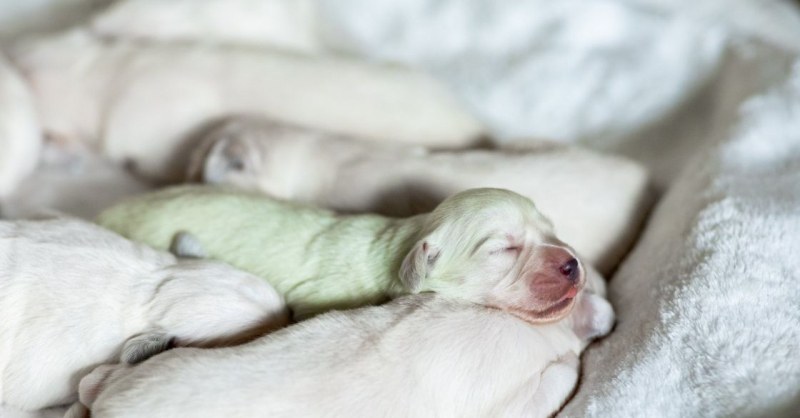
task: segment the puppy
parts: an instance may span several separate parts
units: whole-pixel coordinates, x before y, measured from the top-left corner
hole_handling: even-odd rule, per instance
[[[239,117],[231,119],[210,130],[193,156],[189,174],[191,179],[261,191],[273,196],[348,212],[375,212],[391,216],[406,216],[430,211],[447,196],[474,187],[498,187],[513,190],[534,200],[540,210],[552,220],[561,238],[572,245],[584,259],[606,273],[615,266],[630,246],[650,204],[647,173],[640,165],[628,160],[552,143],[541,143],[530,149],[516,152],[479,150],[430,152],[420,148],[411,148],[366,142],[256,118]]]
[[[91,144],[116,161],[130,161],[137,167],[137,173],[153,180],[168,180],[181,178],[185,170],[183,158],[191,136],[210,121],[231,113],[252,113],[359,137],[428,145],[438,147],[461,147],[476,141],[483,131],[481,125],[457,104],[451,95],[431,78],[408,69],[360,62],[338,57],[311,57],[264,49],[190,44],[147,44],[125,41],[103,41],[84,30],[77,29],[56,37],[15,45],[13,60],[23,71],[32,88],[45,131],[52,136]]]
[[[33,171],[39,160],[39,154],[42,142],[40,126],[36,116],[36,110],[31,93],[18,73],[0,52],[0,198],[4,198],[15,190],[23,179]]]
[[[548,417],[558,410],[575,388],[579,372],[578,357],[590,339],[608,333],[613,322],[613,309],[598,293],[580,293],[575,311],[563,321],[534,326],[504,312],[431,294],[406,296],[382,306],[328,313],[242,346],[213,350],[177,349],[154,357],[138,366],[101,366],[81,381],[81,402],[91,408],[92,417],[217,417],[226,416],[313,417],[435,417]]]
[[[405,293],[434,291],[473,302],[511,310],[531,321],[550,321],[564,316],[574,302],[574,296],[584,283],[584,269],[571,248],[556,238],[550,223],[527,198],[506,190],[494,189],[472,189],[447,198],[430,214],[404,219],[392,219],[374,215],[340,216],[330,211],[273,199],[259,194],[199,186],[184,186],[157,192],[128,200],[102,213],[98,219],[101,224],[130,238],[160,248],[167,248],[176,233],[183,231],[193,234],[211,257],[221,260],[265,278],[284,296],[296,317],[303,318],[323,311],[374,304]]]
[[[0,222],[0,374],[0,404],[28,410],[75,402],[80,378],[100,364],[119,361],[134,363],[170,346],[212,346],[243,341],[285,324],[288,319],[288,312],[280,296],[263,280],[220,263],[194,260],[178,260],[175,256],[138,245],[88,222],[68,219],[51,219],[39,221]]]

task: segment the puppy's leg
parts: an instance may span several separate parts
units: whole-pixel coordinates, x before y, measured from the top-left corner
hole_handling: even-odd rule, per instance
[[[82,378],[78,386],[79,403],[83,405],[86,409],[91,409],[94,403],[102,392],[111,384],[120,378],[128,374],[133,368],[122,364],[114,365],[102,365],[97,367],[91,372]],[[81,408],[76,408],[76,413]]]
[[[148,332],[132,337],[124,343],[120,360],[123,364],[134,364],[139,363],[172,347],[172,337],[163,332]]]
[[[207,254],[202,245],[196,237],[190,233],[185,231],[178,231],[173,237],[173,239],[169,249],[175,256],[182,258],[207,258]]]
[[[84,405],[79,402],[75,402],[65,413],[64,418],[89,418],[90,416],[89,411]]]

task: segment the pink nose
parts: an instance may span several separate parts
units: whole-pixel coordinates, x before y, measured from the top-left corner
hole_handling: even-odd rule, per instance
[[[572,258],[566,262],[559,267],[559,272],[571,282],[576,283],[580,280],[580,266],[576,258]]]

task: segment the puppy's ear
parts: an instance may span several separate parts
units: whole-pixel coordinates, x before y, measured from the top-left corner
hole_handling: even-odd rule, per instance
[[[214,141],[199,168],[197,163],[191,171],[195,171],[190,176],[203,182],[213,184],[223,183],[232,174],[244,172],[253,169],[254,162],[252,158],[253,152],[250,142],[246,139],[233,136],[223,136]]]
[[[399,277],[402,284],[409,292],[414,293],[419,292],[423,280],[428,277],[436,262],[440,253],[440,249],[426,240],[420,240],[405,257],[399,272]]]
[[[196,237],[190,233],[185,231],[179,231],[174,235],[169,249],[171,253],[180,258],[195,258],[199,259],[208,257],[202,245]]]

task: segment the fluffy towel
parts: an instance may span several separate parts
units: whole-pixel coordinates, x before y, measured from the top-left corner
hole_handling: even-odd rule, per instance
[[[786,83],[746,102],[740,109],[739,122],[726,139],[698,156],[678,180],[657,209],[642,239],[611,283],[611,296],[619,317],[616,331],[585,357],[583,381],[577,395],[561,414],[565,416],[663,417],[796,416],[800,411],[800,250],[800,60]]]

